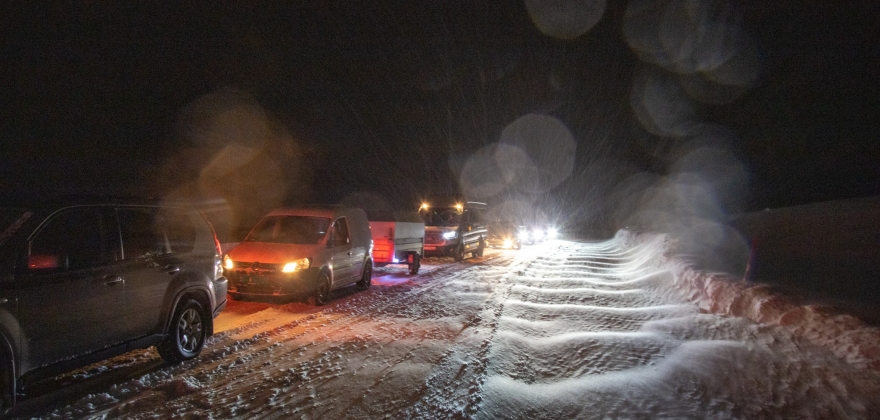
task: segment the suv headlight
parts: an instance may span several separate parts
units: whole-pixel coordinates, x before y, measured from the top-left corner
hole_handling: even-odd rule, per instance
[[[310,266],[310,258],[303,258],[297,260],[285,263],[282,269],[282,273],[291,273],[300,270],[308,269]]]
[[[457,232],[455,231],[447,231],[449,232],[444,232],[442,235],[444,239],[452,239],[456,237],[457,236]]]

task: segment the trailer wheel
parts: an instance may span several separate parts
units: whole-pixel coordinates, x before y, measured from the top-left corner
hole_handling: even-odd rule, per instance
[[[409,263],[408,267],[409,269],[409,273],[412,275],[417,275],[420,267],[420,257],[418,253],[412,255],[412,263]]]

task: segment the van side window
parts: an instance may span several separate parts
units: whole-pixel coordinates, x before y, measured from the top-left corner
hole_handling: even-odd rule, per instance
[[[350,243],[349,234],[345,218],[340,218],[336,220],[331,228],[331,234],[330,238],[332,247],[341,246]]]
[[[103,240],[101,218],[98,208],[92,207],[82,207],[65,210],[53,217],[37,234],[30,244],[30,251],[29,256],[51,256],[66,259],[68,269],[80,269],[98,266],[106,262],[106,247]]]

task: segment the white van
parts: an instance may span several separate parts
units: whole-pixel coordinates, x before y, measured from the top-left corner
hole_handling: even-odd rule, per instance
[[[338,206],[310,206],[312,207],[283,208],[272,211],[257,223],[243,241],[225,255],[224,265],[229,283],[229,292],[234,299],[247,295],[266,296],[310,296],[315,305],[324,305],[329,299],[331,291],[354,284],[360,289],[366,289],[371,285],[372,265],[372,242],[368,219],[363,209]]]

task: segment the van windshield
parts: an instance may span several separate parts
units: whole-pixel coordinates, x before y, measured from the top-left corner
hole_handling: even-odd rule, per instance
[[[318,244],[325,235],[330,225],[330,218],[299,216],[267,216],[262,219],[252,230],[244,240],[246,242],[264,242],[298,244]]]
[[[436,208],[424,209],[419,212],[424,221],[426,226],[458,226],[461,222],[461,217],[462,213],[454,207],[438,207]]]

